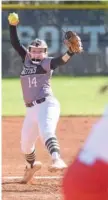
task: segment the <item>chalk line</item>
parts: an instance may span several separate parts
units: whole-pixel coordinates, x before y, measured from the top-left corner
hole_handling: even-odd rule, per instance
[[[35,176],[34,179],[50,179],[48,180],[53,179],[62,179],[62,176]],[[3,175],[2,180],[16,180],[17,179],[18,180],[24,178],[21,176],[4,176]]]

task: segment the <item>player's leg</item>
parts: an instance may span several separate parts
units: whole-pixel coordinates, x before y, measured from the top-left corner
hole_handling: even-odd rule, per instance
[[[64,162],[61,158],[60,153],[60,148],[58,140],[55,133],[56,133],[56,129],[60,114],[60,107],[59,103],[55,98],[51,97],[48,97],[45,102],[41,104],[38,105],[38,123],[41,137],[48,151],[52,158],[52,164],[49,168],[50,171],[54,171],[61,170],[65,168],[66,168],[66,164]]]
[[[37,133],[38,130],[36,130],[36,121],[34,119],[34,114],[33,116],[34,112],[33,107],[28,109],[27,108],[27,113],[23,123],[23,125],[21,133],[21,149],[24,155],[26,163],[26,167],[24,176],[22,182],[22,183],[26,183],[31,180],[35,172],[41,168],[41,162],[37,161],[36,158],[36,154],[35,143],[38,136]]]

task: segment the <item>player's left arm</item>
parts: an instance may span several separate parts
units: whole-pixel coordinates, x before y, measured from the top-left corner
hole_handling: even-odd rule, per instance
[[[64,65],[69,61],[74,54],[75,53],[70,53],[68,50],[64,55],[54,58],[52,58],[50,66],[50,68],[54,70],[55,69],[59,66]]]

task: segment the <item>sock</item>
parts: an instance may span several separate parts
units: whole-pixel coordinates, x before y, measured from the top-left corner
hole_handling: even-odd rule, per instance
[[[25,154],[26,161],[31,165],[32,168],[35,161],[36,153],[35,155],[35,150],[30,154]]]
[[[60,158],[60,149],[57,139],[54,137],[49,138],[45,143],[45,147],[46,146],[49,152],[52,157],[52,159],[56,159]]]
[[[52,155],[52,160],[59,159],[60,159],[60,154],[57,152],[53,152]]]

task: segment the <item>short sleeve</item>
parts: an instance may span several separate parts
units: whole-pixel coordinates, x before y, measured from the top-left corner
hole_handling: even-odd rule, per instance
[[[51,60],[54,58],[52,57],[49,57],[45,58],[42,62],[42,64],[41,64],[44,70],[47,71],[47,72],[51,70],[51,65],[50,67],[51,63]]]

